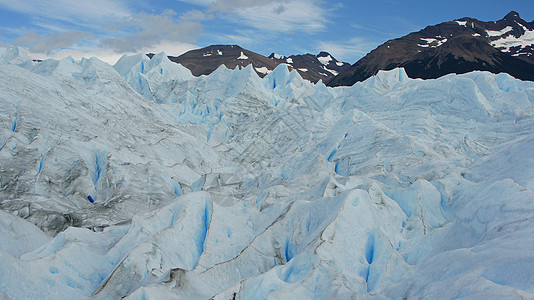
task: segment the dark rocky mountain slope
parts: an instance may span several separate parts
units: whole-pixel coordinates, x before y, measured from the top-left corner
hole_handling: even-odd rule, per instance
[[[190,70],[194,76],[207,75],[211,73],[223,64],[228,68],[233,69],[237,67],[243,67],[252,64],[257,74],[261,77],[263,77],[273,70],[280,64],[284,63],[289,65],[291,69],[296,69],[303,78],[315,83],[321,80],[325,82],[329,81],[341,72],[349,68],[350,64],[336,60],[333,56],[326,52],[321,52],[317,55],[310,54],[298,55],[293,55],[288,57],[274,53],[267,57],[245,49],[236,45],[214,45],[203,48],[189,51],[179,56],[168,56],[171,61],[181,64]],[[153,53],[148,56],[152,57]]]
[[[412,33],[400,38],[388,41],[372,51],[349,68],[328,82],[328,86],[349,86],[373,76],[380,70],[389,70],[399,67],[404,67],[409,77],[416,78],[430,79],[453,73],[464,73],[476,70],[489,71],[493,73],[507,73],[519,79],[534,81],[534,22],[527,22],[519,17],[516,12],[511,12],[501,20],[494,22],[485,22],[470,18],[464,18],[427,27],[420,31]]]

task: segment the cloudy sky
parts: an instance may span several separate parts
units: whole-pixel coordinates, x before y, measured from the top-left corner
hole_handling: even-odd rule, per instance
[[[162,1],[120,0],[0,0],[0,45],[19,45],[28,48],[35,58],[58,58],[70,55],[76,58],[96,56],[113,64],[122,54],[157,52],[165,51],[168,55],[178,55],[188,50],[215,44],[237,44],[252,51],[265,55],[275,52],[286,55],[328,51],[338,59],[353,63],[368,52],[389,39],[399,37],[427,26],[467,16],[486,21],[499,20],[512,10],[517,11],[524,20],[534,21],[534,0],[503,1],[499,0],[451,0],[447,1],[409,0],[343,0],[166,0]]]

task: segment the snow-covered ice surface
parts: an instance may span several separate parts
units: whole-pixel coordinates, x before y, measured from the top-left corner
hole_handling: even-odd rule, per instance
[[[233,70],[221,67],[208,76],[194,77],[184,67],[170,62],[162,52],[151,59],[143,55],[123,57],[113,67],[96,59],[31,62],[22,48],[0,49],[0,270],[0,298],[15,299],[227,299],[320,299],[337,298],[386,299],[415,298],[522,299],[534,297],[534,83],[519,81],[507,75],[482,72],[446,76],[433,80],[409,79],[402,68],[384,72],[351,87],[331,88],[303,80],[300,75],[283,64],[261,79],[251,67]]]

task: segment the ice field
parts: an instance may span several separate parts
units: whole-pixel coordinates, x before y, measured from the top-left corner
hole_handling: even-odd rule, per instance
[[[517,80],[508,75],[476,72],[430,80],[409,79],[403,69],[388,70],[352,87],[327,88],[322,82],[313,85],[283,64],[261,79],[250,66],[230,71],[223,66],[208,76],[195,77],[183,66],[170,62],[165,54],[125,56],[112,66],[95,58],[32,61],[22,48],[0,48],[0,299],[233,299],[491,299],[534,299],[534,83]]]

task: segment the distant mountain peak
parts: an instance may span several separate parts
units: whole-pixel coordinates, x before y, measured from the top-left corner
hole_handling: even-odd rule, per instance
[[[330,56],[330,53],[329,53],[325,51],[321,51],[317,56],[318,57],[325,57]]]
[[[516,11],[512,11],[506,15],[503,19],[506,20],[516,20],[520,19],[522,20],[519,15]]]
[[[512,11],[499,21],[485,22],[467,17],[427,27],[417,32],[413,32],[403,37],[388,41],[371,52],[329,82],[329,86],[352,85],[358,81],[362,81],[374,75],[380,70],[390,70],[402,66],[410,77],[427,79],[435,78],[452,73],[464,73],[478,70],[496,73],[507,73],[519,79],[534,81],[534,22],[527,22],[519,17],[518,12]]]

